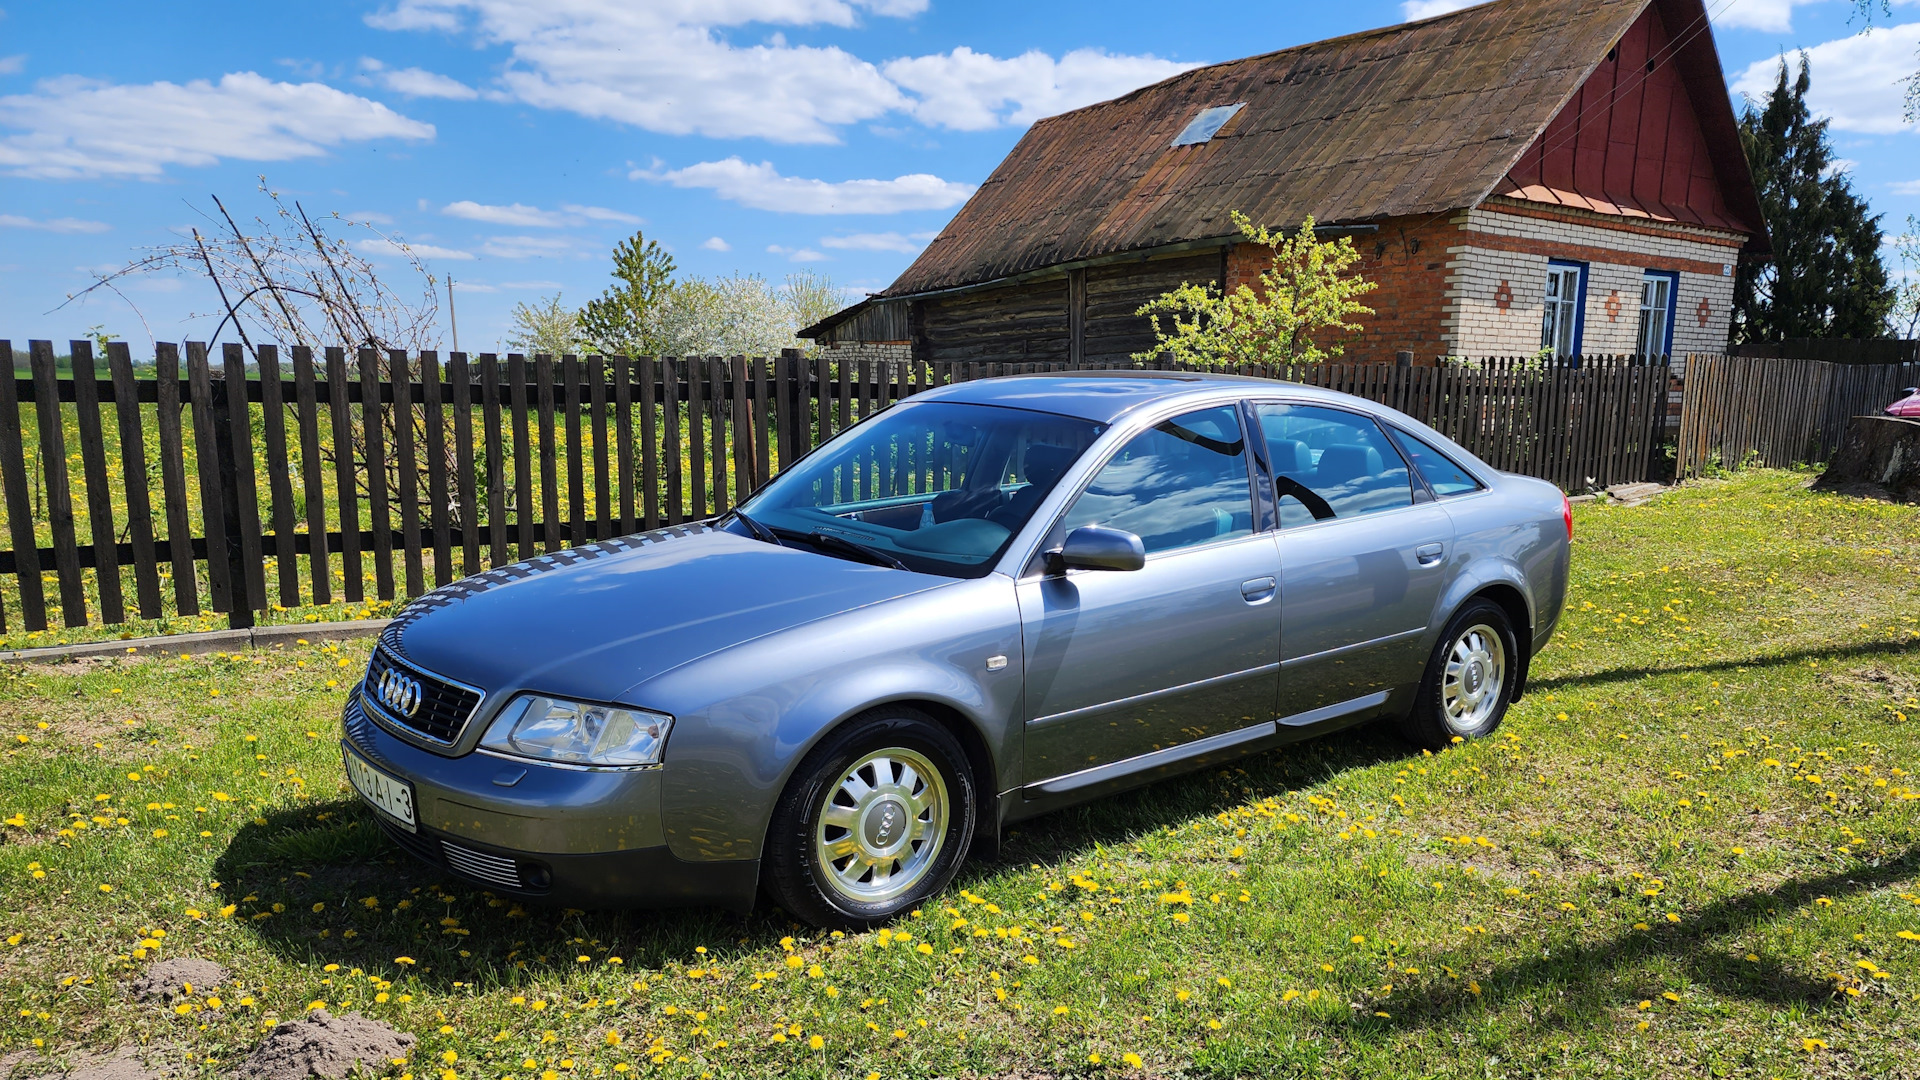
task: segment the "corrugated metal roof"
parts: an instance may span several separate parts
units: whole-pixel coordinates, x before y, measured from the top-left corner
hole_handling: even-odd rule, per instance
[[[1296,224],[1310,213],[1322,224],[1445,212],[1478,204],[1548,124],[1651,0],[1498,0],[1451,14],[1197,69],[1115,99],[1037,122],[943,231],[882,297],[966,286],[1056,264],[1233,233],[1228,211],[1237,208],[1269,226]],[[1175,148],[1173,139],[1204,108],[1246,102],[1208,142]]]

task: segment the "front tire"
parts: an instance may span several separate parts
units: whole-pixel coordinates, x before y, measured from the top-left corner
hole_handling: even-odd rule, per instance
[[[1415,746],[1437,751],[1457,740],[1481,738],[1496,730],[1517,690],[1521,656],[1518,641],[1504,608],[1488,600],[1475,598],[1454,615],[1440,637],[1415,696],[1413,706],[1401,725],[1402,735]]]
[[[924,713],[902,705],[869,710],[829,734],[801,763],[775,808],[767,842],[765,886],[774,901],[799,919],[827,929],[860,930],[885,922],[944,889],[957,871],[972,840],[978,797],[964,751],[949,731]]]

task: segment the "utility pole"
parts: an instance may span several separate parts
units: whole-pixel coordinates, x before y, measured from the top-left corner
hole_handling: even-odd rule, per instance
[[[452,331],[452,351],[459,352],[457,324],[457,315],[454,300],[454,280],[450,274],[447,281],[450,323]]]

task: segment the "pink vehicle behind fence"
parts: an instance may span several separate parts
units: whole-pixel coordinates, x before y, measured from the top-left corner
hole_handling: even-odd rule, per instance
[[[1884,411],[1890,416],[1920,419],[1920,388],[1909,387],[1901,391],[1905,396],[1886,407]]]

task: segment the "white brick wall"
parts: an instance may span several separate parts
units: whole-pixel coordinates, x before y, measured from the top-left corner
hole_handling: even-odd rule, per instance
[[[1643,270],[1671,268],[1676,260],[1727,266],[1737,257],[1737,248],[1708,241],[1733,235],[1684,226],[1659,226],[1665,235],[1655,236],[1577,222],[1550,220],[1476,209],[1453,218],[1467,235],[1482,234],[1575,248],[1598,248],[1621,253],[1621,261],[1588,261],[1581,349],[1587,353],[1631,353],[1636,345]],[[1470,242],[1449,248],[1445,331],[1451,353],[1472,356],[1523,355],[1539,350],[1548,257],[1478,246]],[[1733,286],[1732,276],[1682,270],[1676,296],[1674,353],[1724,351]],[[1701,302],[1707,305],[1702,325]],[[1610,312],[1609,299],[1618,299]]]

